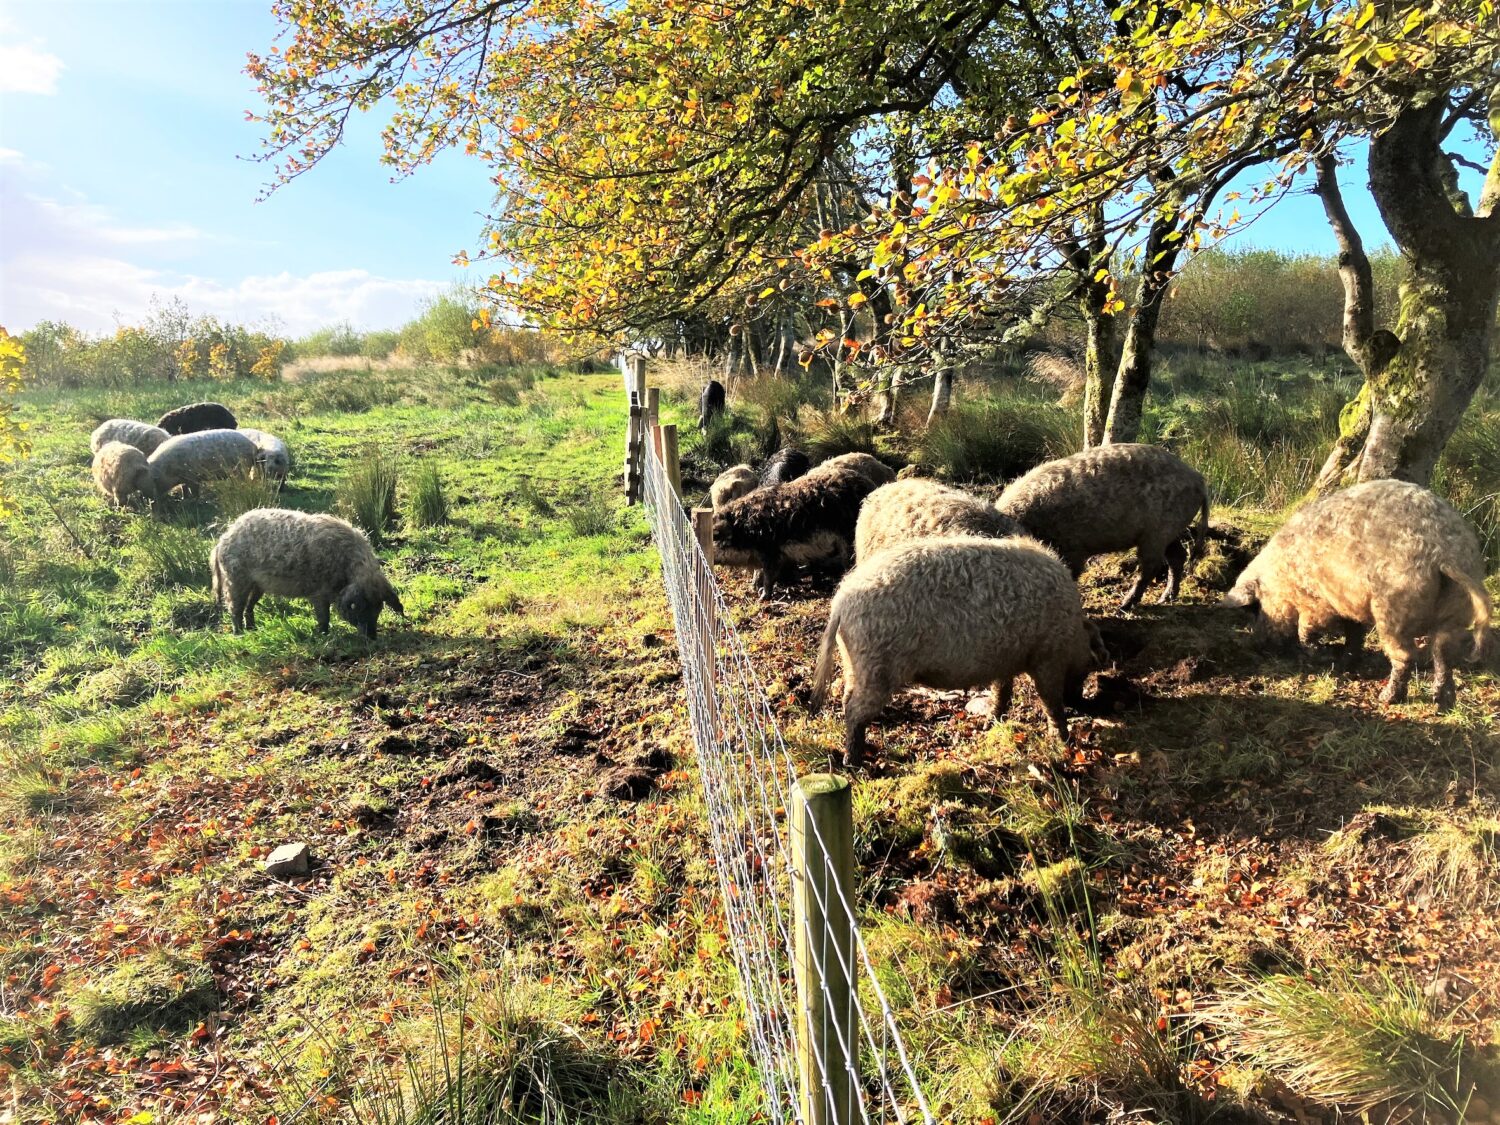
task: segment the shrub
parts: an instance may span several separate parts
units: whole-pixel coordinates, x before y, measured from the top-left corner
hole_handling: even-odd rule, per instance
[[[438,526],[448,523],[450,518],[449,506],[440,473],[435,464],[425,462],[417,468],[412,477],[408,502],[408,517],[413,526],[422,527]]]
[[[347,519],[366,533],[372,545],[378,547],[383,543],[387,532],[394,522],[397,512],[398,469],[394,459],[378,448],[371,448],[351,465],[335,489],[335,508]]]

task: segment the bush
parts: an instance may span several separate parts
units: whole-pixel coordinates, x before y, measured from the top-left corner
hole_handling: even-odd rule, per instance
[[[438,526],[448,523],[450,518],[449,506],[445,493],[441,475],[436,466],[430,463],[422,463],[413,474],[408,502],[408,518],[413,526],[422,527]]]
[[[366,533],[372,545],[379,548],[396,518],[397,506],[398,469],[394,459],[378,448],[372,448],[350,465],[335,491],[335,508],[347,519]]]

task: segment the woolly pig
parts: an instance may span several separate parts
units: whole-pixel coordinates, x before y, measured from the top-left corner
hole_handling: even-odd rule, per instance
[[[221,404],[213,402],[200,402],[180,407],[164,414],[157,422],[157,426],[172,436],[219,429],[237,429],[237,420],[231,411]]]
[[[1077,586],[1064,564],[1046,547],[1026,537],[997,540],[944,536],[893,547],[862,563],[842,581],[833,599],[814,674],[813,706],[820,707],[833,674],[836,645],[845,670],[845,762],[853,764],[866,748],[866,731],[894,692],[915,683],[945,690],[993,685],[997,718],[1008,710],[1015,675],[1030,676],[1055,736],[1067,740],[1063,702],[1081,697],[1082,683],[1095,660],[1091,631],[1085,620]]]
[[[759,485],[758,476],[749,464],[740,464],[727,469],[715,479],[710,488],[710,501],[712,508],[716,511],[722,508],[728,503],[743,496],[756,489]]]
[[[859,452],[855,452],[834,457],[819,464],[812,469],[813,473],[834,473],[844,471],[853,471],[869,478],[873,488],[896,481],[896,472],[870,454]]]
[[[139,448],[121,441],[110,441],[101,446],[94,455],[92,466],[93,478],[99,490],[117,506],[122,506],[130,496],[138,492],[150,499],[155,495],[152,473],[146,456]]]
[[[1451,666],[1472,630],[1477,655],[1487,636],[1492,605],[1485,589],[1483,559],[1475,533],[1455,509],[1424,487],[1393,480],[1379,480],[1357,485],[1300,508],[1243,571],[1222,604],[1258,608],[1262,630],[1285,640],[1295,635],[1304,645],[1335,629],[1344,635],[1346,658],[1356,655],[1372,625],[1391,664],[1391,675],[1379,698],[1388,703],[1404,701],[1417,651],[1417,637],[1427,636],[1433,660],[1433,696],[1440,712],[1456,702]]]
[[[1025,533],[1018,523],[978,497],[927,479],[911,478],[877,488],[862,505],[856,528],[855,559],[860,564],[877,552],[902,543],[941,536],[971,536],[996,539]]]
[[[163,496],[179,485],[187,492],[193,492],[204,483],[250,473],[256,464],[258,451],[254,443],[240,432],[233,430],[210,430],[174,436],[163,443],[149,459],[157,493]]]
[[[854,472],[834,472],[805,476],[786,484],[759,489],[730,503],[715,514],[713,525],[714,562],[727,566],[760,570],[760,596],[770,597],[783,566],[834,560],[842,565],[851,556],[856,523],[862,501],[874,488],[868,478]]]
[[[789,447],[783,447],[770,457],[760,469],[759,483],[763,488],[790,482],[806,474],[812,467],[811,459],[803,452]]]
[[[171,435],[158,427],[130,419],[116,418],[103,422],[92,432],[90,444],[91,453],[97,453],[108,442],[121,442],[135,447],[148,457]]]
[[[717,380],[710,380],[705,386],[700,397],[700,412],[698,424],[701,433],[706,431],[713,419],[724,413],[726,406],[726,393],[723,384]]]
[[[402,604],[363,533],[334,516],[263,507],[246,513],[234,521],[215,545],[210,560],[214,597],[221,604],[228,604],[235,633],[255,628],[254,609],[263,594],[310,599],[320,633],[330,631],[330,606],[336,606],[340,616],[371,640],[376,636],[378,619],[384,605],[404,615]]]
[[[1195,555],[1200,555],[1208,524],[1209,504],[1205,479],[1169,450],[1147,444],[1116,444],[1094,448],[1038,466],[1005,488],[995,506],[1025,527],[1027,532],[1057,550],[1076,577],[1093,555],[1136,548],[1139,575],[1122,603],[1122,609],[1135,605],[1150,584],[1165,570],[1169,571],[1162,601],[1175,600],[1188,554],[1179,541],[1197,516],[1199,520],[1194,535]]]
[[[286,443],[280,438],[261,430],[250,428],[242,428],[236,431],[249,439],[257,448],[257,464],[262,475],[268,479],[284,481],[289,473],[290,463],[290,454]]]

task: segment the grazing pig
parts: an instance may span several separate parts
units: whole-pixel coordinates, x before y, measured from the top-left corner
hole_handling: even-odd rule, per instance
[[[710,487],[710,503],[715,512],[730,502],[747,494],[759,486],[758,476],[749,464],[740,464],[727,469],[716,478]]]
[[[805,475],[812,467],[811,459],[802,451],[788,447],[783,447],[770,457],[761,468],[759,476],[760,487],[769,487],[790,482]]]
[[[221,404],[213,402],[199,402],[174,409],[163,415],[157,422],[158,427],[173,436],[211,430],[233,430],[237,428],[237,420],[231,411]]]
[[[223,429],[187,433],[169,438],[149,457],[156,493],[163,498],[179,485],[188,494],[196,492],[203,484],[238,476],[249,476],[256,465],[259,453],[254,442],[236,430]]]
[[[210,560],[214,600],[229,605],[234,632],[255,628],[254,608],[264,593],[311,600],[320,633],[330,631],[330,606],[368,638],[374,639],[383,605],[403,615],[403,607],[365,536],[350,524],[333,516],[262,507],[246,513],[234,521],[215,545]]]
[[[1335,629],[1344,635],[1346,661],[1356,657],[1371,626],[1391,662],[1391,675],[1379,698],[1385,703],[1405,701],[1419,637],[1427,636],[1433,661],[1433,693],[1438,711],[1449,710],[1456,700],[1451,667],[1472,632],[1476,655],[1485,646],[1492,606],[1484,585],[1483,558],[1475,532],[1454,508],[1426,488],[1400,481],[1380,480],[1357,485],[1304,506],[1295,513],[1244,570],[1222,604],[1258,608],[1263,631],[1286,640],[1295,635],[1304,645]]]
[[[1019,522],[1031,535],[1055,549],[1077,577],[1093,555],[1136,548],[1139,575],[1121,605],[1126,609],[1136,604],[1148,586],[1165,570],[1169,573],[1162,601],[1175,600],[1188,556],[1180,540],[1197,517],[1194,554],[1200,556],[1208,525],[1209,505],[1206,482],[1200,474],[1167,449],[1145,444],[1117,444],[1098,447],[1042,464],[1008,485],[996,503],[998,509]]]
[[[121,442],[135,447],[149,457],[170,435],[158,427],[131,419],[115,418],[102,423],[92,432],[90,445],[91,453],[97,453],[108,442]]]
[[[700,412],[698,425],[700,432],[705,432],[714,419],[723,414],[726,408],[726,393],[723,384],[717,380],[710,380],[704,388],[700,397]]]
[[[894,482],[897,478],[895,472],[872,455],[860,451],[837,456],[820,463],[810,471],[814,473],[831,473],[843,471],[853,471],[865,476],[871,481],[872,487],[877,487]]]
[[[716,511],[713,526],[714,561],[721,565],[759,570],[759,594],[768,599],[784,566],[832,561],[845,566],[852,554],[853,540],[861,502],[874,488],[868,478],[853,471],[804,476],[789,483],[758,489]]]
[[[993,685],[997,718],[1008,710],[1015,675],[1030,676],[1054,734],[1065,742],[1064,701],[1081,698],[1083,681],[1094,662],[1096,637],[1085,620],[1076,583],[1056,554],[1027,537],[996,540],[944,536],[893,547],[863,562],[842,581],[833,599],[814,674],[813,706],[821,706],[834,670],[835,646],[841,655],[845,674],[845,763],[855,764],[866,747],[866,731],[893,693],[915,682],[943,690]]]
[[[855,536],[855,563],[862,563],[878,551],[906,542],[942,536],[971,536],[996,539],[1025,533],[1020,525],[987,502],[969,494],[927,479],[911,478],[877,488],[862,505]]]
[[[92,465],[92,474],[98,489],[119,508],[133,495],[139,492],[151,500],[155,495],[153,477],[146,455],[136,446],[120,441],[107,441],[96,451]]]
[[[257,468],[263,478],[280,482],[284,482],[289,474],[290,462],[289,448],[283,439],[259,429],[241,428],[237,432],[250,439],[257,449]]]

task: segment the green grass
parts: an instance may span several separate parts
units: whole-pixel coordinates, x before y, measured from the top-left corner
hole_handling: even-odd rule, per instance
[[[750,1122],[763,1117],[687,731],[673,635],[643,519],[623,503],[617,478],[624,421],[618,375],[361,365],[299,374],[296,381],[27,393],[20,403],[37,451],[18,471],[21,516],[0,526],[0,972],[8,982],[0,1045],[22,1122],[66,1120],[73,1095],[166,1120],[206,1112],[233,1122],[492,1120]],[[1082,587],[1143,698],[1075,722],[1067,748],[1043,737],[1025,687],[1006,722],[990,727],[949,696],[903,695],[877,727],[872,767],[854,782],[859,888],[866,942],[923,1088],[946,1121],[1197,1119],[1224,1103],[1267,1113],[1288,1057],[1261,1057],[1191,1014],[1277,967],[1325,964],[1331,948],[1352,967],[1441,948],[1447,960],[1413,973],[1478,972],[1464,940],[1490,912],[1497,781],[1494,677],[1468,668],[1453,715],[1375,705],[1376,678],[1335,678],[1316,656],[1264,655],[1213,602],[1238,565],[1231,540],[1215,541],[1177,605],[1117,615],[1119,564],[1102,559]],[[272,502],[319,513],[361,497],[384,527],[377,551],[407,609],[370,644],[339,621],[322,637],[305,602],[266,597],[255,632],[234,636],[208,596],[207,553],[236,508],[266,499],[250,490],[138,512],[111,511],[92,491],[84,448],[99,418],[144,415],[209,396],[286,437],[299,469]],[[827,420],[826,376],[734,387],[725,432],[700,440],[693,425],[699,381],[666,387],[664,417],[682,426],[689,468],[704,482],[717,455],[754,460],[781,442],[829,432],[962,479],[994,483],[1073,442],[1071,416],[1019,376],[963,384],[947,427],[924,445],[914,390],[896,432],[869,433],[855,417]],[[1302,363],[1243,371],[1244,391],[1212,404],[1219,368],[1171,360],[1150,413],[1151,431],[1206,467],[1227,520],[1253,545],[1318,458],[1337,380]],[[806,714],[797,702],[827,609],[824,590],[761,606],[726,575],[728,601],[800,770],[826,769],[838,717]],[[1445,463],[1444,488],[1483,498],[1491,442],[1468,427]],[[640,803],[603,795],[602,774],[659,749],[676,761]],[[306,841],[315,860],[309,878],[273,885],[259,869],[271,848]],[[1487,1032],[1462,1004],[1430,1025],[1439,1041],[1480,1044]],[[1361,809],[1405,809],[1396,836],[1356,830]],[[161,1067],[179,1059],[209,1080],[166,1093]],[[1383,905],[1406,896],[1425,913],[1409,929]],[[110,1067],[76,1065],[109,1048]]]

